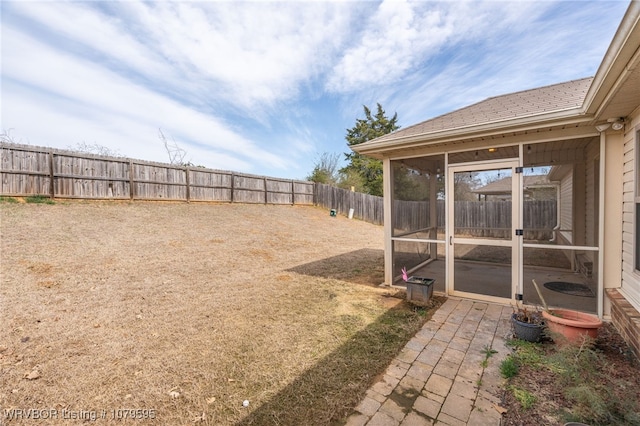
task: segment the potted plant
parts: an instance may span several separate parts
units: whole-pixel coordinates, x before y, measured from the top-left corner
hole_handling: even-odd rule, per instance
[[[432,296],[433,292],[434,279],[414,276],[409,277],[405,268],[401,268],[402,276],[406,284],[407,300],[413,302],[424,303],[428,303]]]
[[[581,343],[585,335],[593,339],[597,338],[598,330],[603,324],[599,318],[593,315],[578,311],[567,309],[549,309],[535,280],[533,280],[534,286],[544,306],[542,314],[549,330],[552,335],[562,336],[566,343]]]
[[[519,339],[531,342],[539,342],[542,337],[545,325],[545,321],[541,312],[537,310],[531,310],[523,305],[519,307],[516,304],[516,308],[513,313],[511,318],[514,335]]]
[[[596,316],[578,311],[566,309],[549,309],[542,312],[547,323],[549,330],[552,334],[560,335],[564,337],[568,343],[580,343],[585,335],[592,339],[597,338],[598,330],[603,324],[601,320]]]

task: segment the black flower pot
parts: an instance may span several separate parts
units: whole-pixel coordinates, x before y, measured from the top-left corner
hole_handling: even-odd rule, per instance
[[[514,331],[515,336],[520,339],[531,342],[540,342],[544,328],[544,324],[533,324],[520,321],[516,319],[517,315],[516,313],[512,313],[512,323]]]

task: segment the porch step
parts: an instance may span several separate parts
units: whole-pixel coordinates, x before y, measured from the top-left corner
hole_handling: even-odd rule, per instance
[[[578,268],[579,272],[581,272],[585,277],[590,278],[592,277],[593,269],[593,263],[584,253],[576,254],[576,261]]]

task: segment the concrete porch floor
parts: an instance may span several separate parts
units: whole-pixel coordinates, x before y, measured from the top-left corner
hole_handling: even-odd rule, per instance
[[[525,266],[523,270],[524,274],[523,283],[523,301],[527,304],[542,306],[542,303],[532,283],[532,279],[536,280],[546,301],[549,306],[578,310],[595,314],[597,310],[597,290],[594,279],[588,279],[578,273],[563,269]],[[506,265],[457,260],[455,274],[456,290],[500,297],[510,298],[511,267]],[[434,291],[445,292],[445,259],[438,259],[415,271],[411,275],[431,278],[435,278]],[[545,287],[543,283],[555,281],[584,284],[592,291],[593,297],[576,296],[551,290]]]

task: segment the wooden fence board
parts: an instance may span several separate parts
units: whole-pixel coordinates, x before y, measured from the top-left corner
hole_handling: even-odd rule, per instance
[[[191,186],[190,189],[190,201],[208,201],[231,202],[231,188],[220,188],[199,186],[195,187]]]

